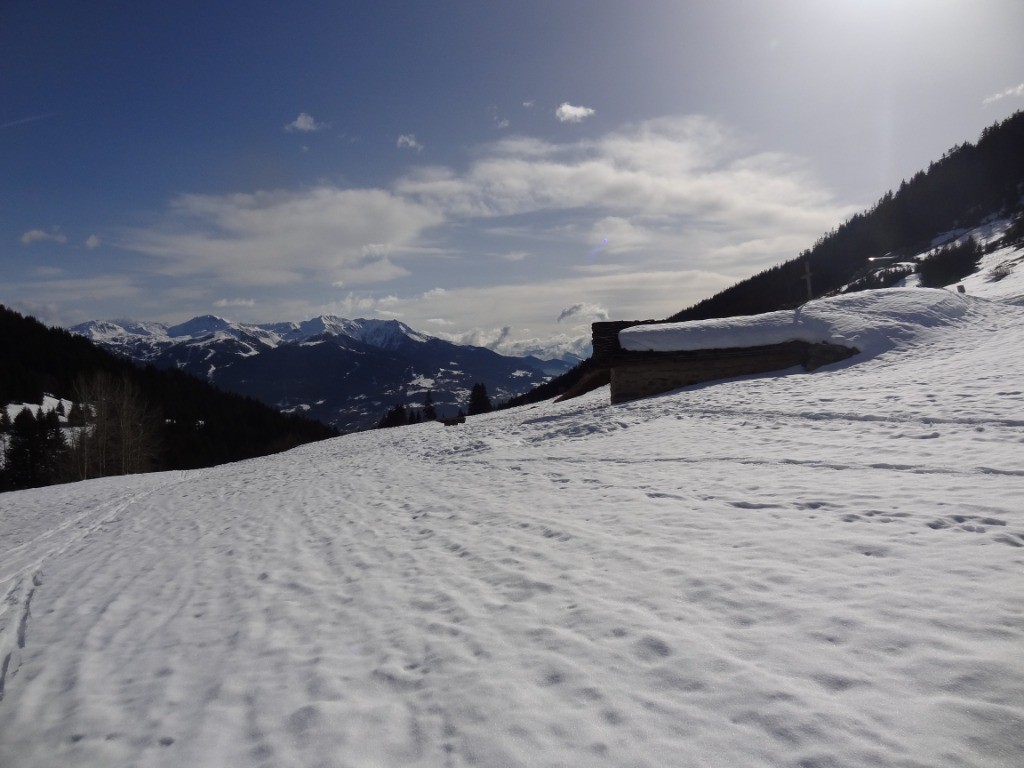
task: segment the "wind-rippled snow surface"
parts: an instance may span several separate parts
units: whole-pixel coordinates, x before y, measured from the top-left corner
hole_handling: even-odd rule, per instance
[[[806,374],[797,370],[701,387],[612,407],[606,389],[564,404],[545,404],[477,417],[454,429],[431,424],[343,437],[273,457],[200,471],[101,480],[0,496],[0,766],[578,766],[1007,767],[1024,765],[1024,360],[1020,307],[966,297],[949,321],[902,331],[890,351]]]

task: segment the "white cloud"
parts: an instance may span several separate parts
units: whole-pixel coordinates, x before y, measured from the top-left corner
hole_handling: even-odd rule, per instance
[[[305,282],[357,284],[390,279],[406,272],[391,262],[394,254],[414,246],[424,231],[444,220],[438,211],[382,190],[350,189],[323,186],[308,190],[246,193],[223,195],[183,195],[175,199],[158,227],[127,232],[121,245],[157,258],[159,270],[168,275],[213,277],[231,286],[282,285]]]
[[[475,328],[455,333],[437,332],[438,337],[459,344],[487,348],[498,352],[508,340],[512,330],[510,326],[504,326],[499,328]]]
[[[664,244],[665,235],[689,237],[695,228],[722,232],[725,226],[734,228],[728,235],[736,239],[749,230],[781,228],[816,236],[836,225],[846,211],[833,206],[830,194],[814,182],[798,159],[779,154],[745,154],[743,144],[714,121],[699,116],[648,121],[590,140],[559,144],[515,137],[489,145],[461,175],[448,168],[418,168],[395,184],[397,193],[447,212],[449,216],[472,218],[521,216],[540,212],[581,211],[592,213],[595,221],[615,221],[621,237],[619,244]],[[589,239],[594,232],[576,233]]]
[[[1024,82],[1014,87],[1009,88],[999,93],[991,95],[983,100],[983,105],[987,107],[997,102],[1007,98],[1019,98],[1024,97]]]
[[[220,296],[256,296],[262,311],[293,319],[313,310],[348,316],[399,316],[415,328],[444,319],[447,333],[509,350],[525,339],[565,336],[574,344],[590,332],[585,323],[595,317],[644,318],[668,316],[753,273],[793,257],[856,210],[838,205],[798,158],[777,153],[751,152],[740,137],[710,118],[691,116],[648,120],[593,138],[559,143],[513,135],[476,148],[466,167],[420,166],[394,182],[388,190],[332,187],[217,195],[182,195],[175,199],[154,227],[125,232],[116,245],[150,255],[166,286],[201,287],[204,297],[197,310]],[[391,289],[407,292],[385,302],[373,288],[401,278]],[[493,317],[511,329],[505,337],[480,319]],[[419,293],[425,281],[445,287]],[[255,286],[271,287],[274,293],[256,291]]]
[[[555,113],[556,118],[561,122],[566,122],[577,123],[595,114],[595,110],[591,108],[583,106],[575,106],[567,102],[563,102],[557,109]]]
[[[220,308],[247,308],[255,306],[256,303],[254,299],[237,298],[229,299],[224,297],[213,302],[213,306]]]
[[[32,277],[43,279],[47,279],[63,277],[67,274],[65,270],[59,267],[47,266],[40,266],[33,269],[30,273]]]
[[[67,238],[64,234],[58,233],[48,233],[42,230],[35,229],[24,232],[20,238],[20,242],[26,246],[35,242],[48,241],[64,244],[67,242]]]
[[[498,328],[475,328],[457,333],[435,332],[434,335],[454,343],[482,347],[507,356],[523,356],[532,355],[545,359],[561,358],[566,355],[588,356],[590,347],[590,334],[548,334],[541,336],[517,337],[511,325]]]
[[[41,114],[15,120],[0,124],[0,130],[6,129],[27,124],[57,116],[60,114],[56,112],[51,112],[47,113]]]
[[[102,242],[100,238],[96,234],[92,234],[85,240],[85,245],[88,249],[92,250],[100,246]]]
[[[142,292],[134,278],[121,274],[98,275],[86,278],[58,277],[40,274],[38,280],[12,281],[7,287],[13,295],[30,297],[26,300],[48,305],[69,306],[74,305],[79,307],[90,303],[104,305],[108,302],[129,299],[140,296]]]
[[[536,104],[535,100],[527,100],[522,102],[523,108],[529,109],[533,109]]]
[[[585,303],[578,303],[562,310],[558,317],[556,322],[561,323],[565,321],[586,322],[605,321],[609,319],[608,311],[605,308],[595,304]]]
[[[350,292],[345,295],[326,304],[315,307],[310,307],[300,312],[298,316],[310,316],[318,314],[329,314],[347,318],[370,317],[395,314],[391,308],[400,303],[397,297],[390,295],[381,297],[365,295],[354,292]]]
[[[598,260],[605,254],[614,255],[638,251],[650,246],[655,241],[657,234],[651,222],[639,216],[631,219],[618,216],[608,216],[595,221],[591,227],[591,234],[588,241],[594,244],[590,252],[590,260]]]
[[[493,125],[497,130],[502,130],[506,129],[510,126],[510,122],[508,119],[501,117],[497,106],[491,106],[486,109]]]
[[[22,234],[20,241],[23,244],[27,245],[39,241],[43,241],[51,239],[50,235],[44,231],[40,230],[29,230]]]
[[[524,250],[516,250],[512,251],[496,254],[499,259],[509,262],[519,262],[529,258],[530,253]]]
[[[327,124],[316,121],[309,113],[301,112],[294,121],[284,126],[284,130],[290,132],[301,132],[306,133],[319,131],[329,127]]]
[[[633,270],[618,274],[576,275],[564,278],[546,279],[541,275],[533,282],[505,283],[433,290],[418,295],[394,298],[385,308],[416,329],[436,326],[432,333],[447,340],[487,347],[504,354],[522,354],[538,349],[583,350],[590,341],[589,322],[605,317],[636,319],[668,316],[729,285],[734,281],[725,275],[679,268],[671,270],[651,271]],[[377,298],[363,297],[360,304],[362,313],[377,313]],[[579,308],[559,324],[554,319],[564,310],[578,304]],[[481,318],[496,318],[502,326],[481,325]],[[347,302],[354,303],[358,297],[351,293]],[[441,317],[447,324],[435,323]]]
[[[423,149],[423,145],[419,142],[417,140],[414,134],[403,134],[398,137],[396,145],[399,149],[408,149],[417,151],[421,151]]]
[[[410,274],[408,270],[392,262],[386,257],[375,259],[368,257],[361,263],[347,265],[341,272],[345,276],[331,283],[333,287],[342,288],[366,284],[386,282]]]

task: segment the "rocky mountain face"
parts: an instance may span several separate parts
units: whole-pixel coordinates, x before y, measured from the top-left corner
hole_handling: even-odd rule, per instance
[[[506,357],[484,348],[455,344],[417,332],[397,320],[345,319],[326,315],[298,323],[241,324],[208,314],[177,325],[129,321],[90,321],[69,329],[106,349],[141,364],[180,369],[228,391],[249,396],[285,412],[299,412],[347,432],[372,427],[386,410],[400,403],[416,408],[430,392],[440,416],[453,415],[465,405],[473,383],[484,382],[492,399],[502,400],[526,391],[569,368],[570,364],[560,360],[545,361],[532,357]]]

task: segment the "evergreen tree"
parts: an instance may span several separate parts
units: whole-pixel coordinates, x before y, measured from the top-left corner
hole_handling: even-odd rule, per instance
[[[12,428],[5,453],[4,472],[6,479],[5,485],[13,489],[23,489],[41,485],[39,468],[42,462],[43,449],[38,422],[31,409],[26,407],[19,412],[13,421]]]
[[[405,405],[399,404],[388,410],[378,423],[376,428],[390,428],[404,426],[409,423]]]
[[[468,408],[468,414],[471,416],[490,412],[493,408],[492,404],[487,392],[486,386],[482,383],[477,382],[473,386],[470,393]]]
[[[1005,233],[1001,245],[1005,246],[1016,245],[1024,243],[1024,213],[1017,215],[1017,217]]]
[[[37,419],[37,425],[39,432],[38,438],[41,450],[40,456],[39,477],[40,484],[50,485],[62,481],[67,472],[69,458],[67,445],[57,411],[52,409],[41,419]]]
[[[86,422],[86,418],[84,410],[78,402],[73,402],[68,415],[68,425],[77,427],[84,426]]]
[[[925,287],[942,287],[956,282],[971,273],[976,269],[982,255],[982,251],[978,243],[971,237],[964,243],[947,246],[931,253],[919,264],[920,284]]]
[[[6,407],[1,405],[2,410],[0,410],[0,434],[6,434],[10,432],[12,427],[12,422]]]
[[[5,490],[20,489],[42,486],[60,482],[64,477],[67,464],[67,449],[59,419],[55,411],[43,412],[40,407],[36,415],[30,408],[24,407],[11,424],[10,433],[4,452],[4,466],[0,480],[0,488]]]
[[[428,390],[425,396],[422,413],[423,420],[428,421],[434,421],[438,418],[431,392]]]

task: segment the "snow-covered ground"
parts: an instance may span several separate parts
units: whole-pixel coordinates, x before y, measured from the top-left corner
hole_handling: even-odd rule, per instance
[[[549,403],[472,418],[459,428],[431,424],[352,435],[249,462],[192,472],[105,479],[0,496],[0,766],[452,766],[991,767],[1024,765],[1024,350],[1020,342],[1024,318],[1014,274],[939,302],[939,321],[892,323],[894,293],[864,294],[849,315],[892,341],[888,349],[807,374],[797,370],[704,386],[612,407],[605,389],[563,404]]]
[[[19,403],[11,403],[1,407],[5,407],[9,418],[12,422],[24,408],[29,408],[35,416],[41,410],[44,414],[63,406],[65,414],[69,412],[72,406],[72,401],[65,399],[59,399],[49,395],[45,395],[41,404]],[[60,417],[62,423],[66,422],[66,415]]]

